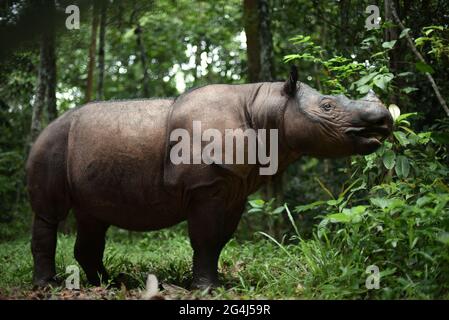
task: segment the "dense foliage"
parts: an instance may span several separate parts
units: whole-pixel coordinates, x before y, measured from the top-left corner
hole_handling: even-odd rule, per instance
[[[366,8],[372,1],[261,1],[269,6],[269,34],[272,44],[258,50],[273,50],[269,78],[250,74],[245,26],[248,22],[243,7],[249,1],[152,1],[97,1],[106,6],[103,91],[95,97],[104,100],[149,97],[176,96],[192,87],[213,83],[244,83],[257,77],[262,80],[285,79],[290,64],[299,65],[300,80],[327,94],[342,94],[358,99],[371,89],[379,95],[395,119],[394,134],[372,155],[336,160],[305,158],[290,166],[285,174],[278,178],[275,197],[271,198],[264,189],[249,197],[247,212],[234,239],[225,249],[220,264],[226,286],[214,293],[214,297],[247,298],[449,298],[449,120],[429,79],[430,74],[444,99],[449,102],[449,1],[394,1],[403,29],[388,10],[383,11],[385,1],[375,1],[380,9],[380,29],[365,30]],[[40,64],[39,42],[45,26],[52,23],[55,31],[56,101],[58,114],[86,102],[93,17],[99,12],[87,1],[72,1],[81,7],[81,30],[67,30],[64,26],[66,1],[57,1],[56,14],[43,24],[35,24],[35,16],[47,16],[39,1],[13,0],[0,5],[0,36],[11,45],[0,50],[0,262],[5,267],[0,269],[0,295],[28,295],[31,279],[31,255],[29,251],[29,233],[32,217],[26,196],[24,166],[31,141],[30,130],[35,106]],[[115,276],[124,272],[130,279],[127,284],[135,290],[142,287],[145,272],[154,272],[163,282],[185,287],[190,277],[190,249],[183,225],[172,230],[149,234],[136,234],[113,229],[109,234],[112,240],[106,252],[106,266]],[[73,262],[72,251],[75,224],[71,215],[62,230],[67,234],[60,236],[57,263],[59,272]],[[369,289],[365,286],[369,266],[376,266],[380,273],[380,289]],[[111,292],[106,298],[125,298],[133,294],[123,289]],[[51,121],[51,110],[45,107],[40,123],[41,129]],[[93,86],[98,87],[98,67],[95,63]],[[177,288],[174,296],[181,297],[192,294]],[[425,61],[420,61],[409,42]],[[168,256],[161,260],[162,251]]]

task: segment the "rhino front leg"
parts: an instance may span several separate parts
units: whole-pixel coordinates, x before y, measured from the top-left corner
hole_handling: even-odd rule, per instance
[[[77,215],[77,235],[74,252],[76,259],[83,269],[86,274],[89,283],[95,286],[99,286],[102,280],[104,282],[108,280],[108,275],[103,263],[103,256],[105,245],[105,234],[109,226],[94,219],[94,218]]]
[[[212,201],[214,202],[204,203],[191,210],[188,219],[189,235],[194,254],[193,255],[193,279],[192,288],[199,289],[205,289],[215,287],[219,285],[217,268],[218,264],[218,260],[222,249],[232,236],[240,220],[245,205],[239,205],[232,210],[224,211],[225,201]]]

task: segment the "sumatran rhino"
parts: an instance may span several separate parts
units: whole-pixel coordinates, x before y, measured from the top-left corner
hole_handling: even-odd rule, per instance
[[[107,228],[111,225],[130,230],[144,231],[168,228],[186,219],[193,252],[193,286],[203,288],[218,285],[217,264],[221,250],[235,231],[245,206],[247,196],[257,190],[268,178],[258,170],[263,166],[257,158],[256,163],[207,162],[175,163],[170,157],[177,141],[170,139],[171,133],[183,128],[188,133],[193,133],[194,120],[200,122],[203,130],[213,129],[224,134],[226,129],[237,129],[235,138],[241,138],[246,129],[277,130],[276,150],[271,141],[271,154],[277,153],[277,173],[282,172],[288,165],[304,155],[319,157],[341,157],[374,152],[392,130],[392,117],[372,91],[363,99],[351,100],[342,95],[336,96],[323,95],[305,84],[297,82],[297,68],[293,68],[287,82],[260,83],[237,85],[208,85],[188,92],[175,99],[94,102],[66,113],[50,124],[41,134],[32,147],[27,164],[27,181],[31,205],[35,214],[32,235],[32,252],[34,260],[34,283],[40,287],[55,281],[55,255],[58,223],[73,209],[77,220],[77,235],[74,254],[91,284],[97,285],[108,277],[102,261]],[[195,158],[205,145],[203,140],[199,147],[192,144],[191,156]]]

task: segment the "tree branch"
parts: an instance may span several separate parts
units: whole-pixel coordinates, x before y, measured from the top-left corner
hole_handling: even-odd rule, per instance
[[[427,72],[424,72],[433,89],[436,95],[439,102],[448,116],[449,116],[449,109],[435,81],[431,74]],[[424,58],[417,49],[410,35],[406,31],[405,36],[408,44],[410,48],[415,55],[422,63],[427,64]],[[392,1],[390,4],[392,14],[396,23],[398,24],[402,31],[406,29],[399,18],[393,3]]]

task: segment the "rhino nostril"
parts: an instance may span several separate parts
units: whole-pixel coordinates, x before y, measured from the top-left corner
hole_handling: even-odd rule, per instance
[[[380,118],[371,122],[374,125],[378,125],[380,126],[386,123],[386,118],[382,118],[384,117]]]

